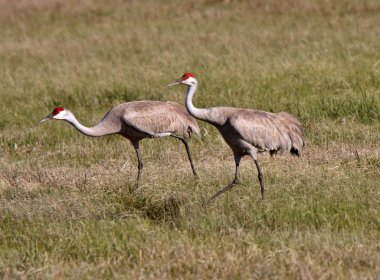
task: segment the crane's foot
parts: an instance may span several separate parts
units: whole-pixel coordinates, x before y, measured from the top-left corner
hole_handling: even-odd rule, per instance
[[[138,179],[132,187],[130,184],[129,188],[129,192],[131,193],[134,193],[139,187],[140,186],[139,181]]]
[[[231,183],[221,190],[214,195],[205,202],[202,204],[204,208],[205,207],[209,206],[213,200],[214,200],[219,196],[225,192],[231,189],[235,186],[239,184],[240,182],[239,180],[235,178]]]
[[[197,172],[196,172],[194,169],[193,174],[195,178],[195,179],[199,180],[200,178]]]

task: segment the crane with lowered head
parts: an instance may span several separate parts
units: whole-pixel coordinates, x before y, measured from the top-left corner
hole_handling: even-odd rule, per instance
[[[117,105],[110,109],[99,123],[92,127],[87,127],[81,124],[69,110],[61,107],[56,108],[48,115],[39,122],[40,124],[51,119],[56,120],[64,120],[68,122],[76,128],[80,132],[87,136],[96,137],[115,134],[119,134],[130,140],[136,152],[138,163],[138,169],[137,182],[140,179],[143,167],[143,164],[139,144],[140,140],[147,138],[156,138],[170,136],[178,139],[184,144],[193,173],[197,178],[198,175],[195,169],[188,144],[188,140],[193,133],[199,134],[199,128],[195,119],[188,113],[184,107],[174,102],[165,102],[144,100],[124,103]]]
[[[274,113],[250,109],[235,108],[229,107],[214,107],[202,109],[194,107],[192,100],[197,88],[198,82],[193,73],[186,73],[177,80],[167,86],[182,84],[187,86],[187,93],[185,102],[187,110],[193,117],[206,122],[216,127],[232,150],[235,162],[235,176],[232,182],[209,199],[207,204],[226,191],[229,190],[239,183],[239,165],[241,158],[247,155],[252,157],[256,165],[262,198],[264,198],[264,178],[258,161],[257,154],[268,150],[271,155],[287,151],[296,156],[302,156],[304,145],[304,139],[302,125],[295,117],[285,112]]]

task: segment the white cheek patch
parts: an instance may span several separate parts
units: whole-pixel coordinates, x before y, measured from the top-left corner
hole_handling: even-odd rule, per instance
[[[53,118],[59,119],[64,118],[65,112],[66,111],[60,111],[59,113],[53,116]]]

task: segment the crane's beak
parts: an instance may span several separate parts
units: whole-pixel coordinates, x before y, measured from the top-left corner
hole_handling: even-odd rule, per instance
[[[178,80],[174,82],[167,85],[167,87],[169,87],[179,84],[181,84],[181,81],[183,80],[179,79]]]
[[[54,115],[50,114],[48,115],[39,122],[39,124],[41,124],[51,119],[52,119],[53,116]]]

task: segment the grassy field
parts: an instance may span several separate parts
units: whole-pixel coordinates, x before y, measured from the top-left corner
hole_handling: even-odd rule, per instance
[[[20,1],[0,0],[0,278],[87,279],[101,278],[134,279],[377,279],[380,273],[380,2],[375,0],[200,1],[88,1],[38,0]],[[194,102],[198,107],[227,106],[253,108],[270,111],[287,111],[299,117],[304,125],[306,140],[305,155],[301,157],[259,155],[267,186],[266,200],[261,200],[255,165],[249,157],[243,160],[241,166],[241,185],[222,196],[206,209],[201,206],[203,201],[230,182],[235,171],[232,153],[214,127],[200,122],[201,137],[193,138],[190,144],[200,180],[193,178],[182,144],[174,139],[146,140],[142,142],[144,169],[141,185],[134,193],[128,191],[135,183],[137,161],[131,143],[119,136],[96,138],[85,137],[63,122],[36,123],[57,106],[66,106],[85,125],[95,124],[111,106],[126,101],[148,99],[184,102],[185,87],[165,88],[167,84],[188,71],[195,73],[200,84]]]

